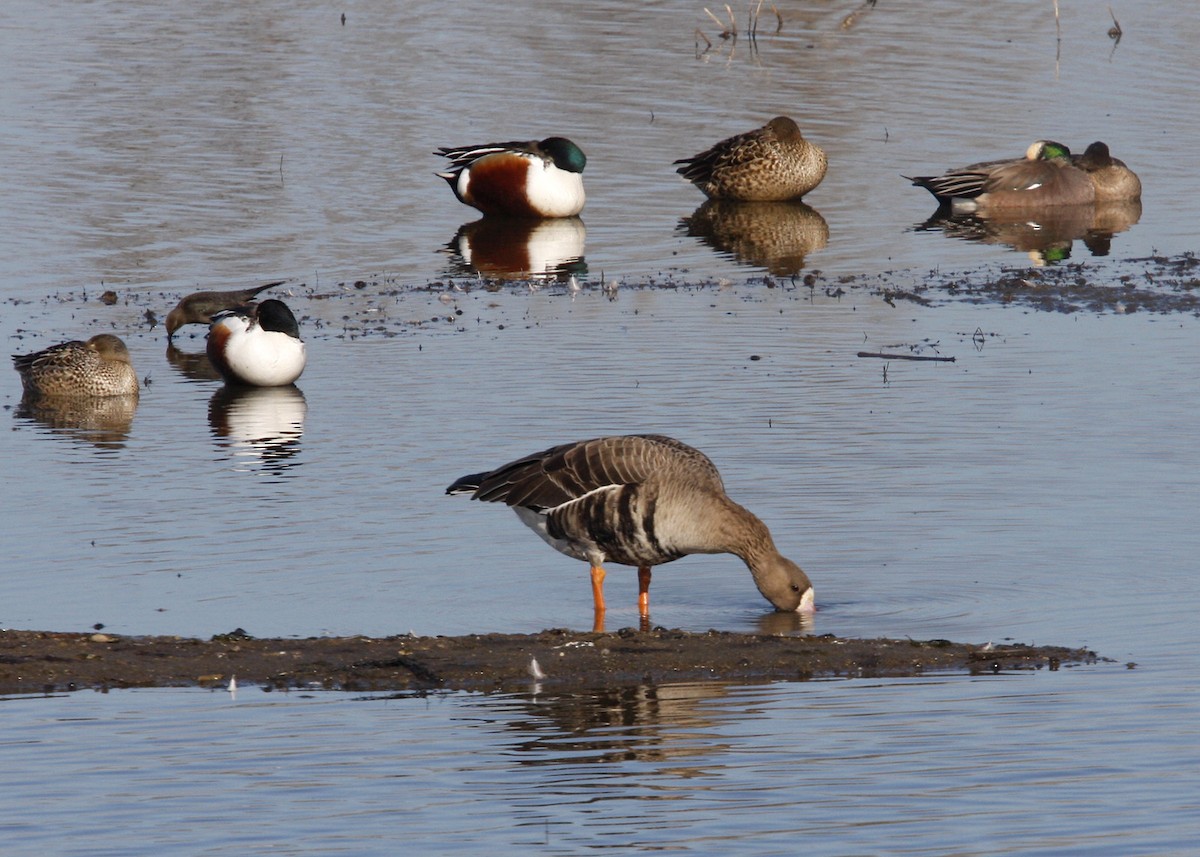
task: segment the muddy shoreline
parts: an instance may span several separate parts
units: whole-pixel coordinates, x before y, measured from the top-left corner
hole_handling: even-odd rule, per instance
[[[623,684],[711,680],[745,682],[840,677],[912,676],[934,671],[990,673],[1084,665],[1104,659],[1085,649],[1048,646],[960,644],[946,640],[843,639],[832,636],[787,637],[720,632],[694,633],[660,628],[645,632],[628,629],[611,633],[590,633],[553,629],[534,634],[488,634],[447,637],[343,637],[256,639],[239,630],[204,640],[191,638],[9,630],[0,631],[0,694],[48,694],[84,689],[196,686],[226,688],[234,677],[239,686],[257,685],[265,689],[316,689],[352,691],[527,690],[531,682],[561,690]]]
[[[987,266],[951,272],[902,269],[878,273],[827,275],[816,269],[800,278],[747,273],[743,286],[777,289],[807,303],[819,296],[838,302],[855,293],[897,307],[916,306],[933,308],[952,302],[1024,307],[1042,312],[1183,315],[1200,316],[1200,256],[1190,252],[1174,256],[1156,256],[1037,266],[1013,265]],[[631,277],[617,282],[583,276],[565,281],[446,276],[419,283],[399,284],[382,274],[322,287],[288,279],[270,293],[287,301],[300,319],[305,339],[394,337],[419,332],[450,334],[466,331],[473,324],[493,325],[497,331],[529,322],[520,315],[502,313],[481,320],[473,298],[538,293],[574,299],[576,293],[602,295],[615,302],[621,292],[655,290],[692,292],[724,288],[728,283],[672,269],[655,276]],[[76,319],[74,336],[81,339],[88,329],[116,330],[123,336],[166,337],[162,324],[167,312],[184,294],[142,286],[117,290],[87,285],[43,296],[41,307],[86,305],[107,307],[100,316]],[[189,366],[196,342],[203,342],[207,330],[195,325],[180,329],[167,357],[183,372],[210,373],[206,359]],[[16,341],[41,329],[26,308],[26,329],[17,333]],[[34,301],[9,299],[6,304],[27,305]]]

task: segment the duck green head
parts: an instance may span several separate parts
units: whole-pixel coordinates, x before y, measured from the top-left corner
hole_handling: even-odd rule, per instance
[[[539,146],[546,155],[551,158],[557,168],[576,173],[582,173],[586,164],[586,156],[574,142],[566,138],[560,137],[550,137],[540,142]]]
[[[1039,140],[1032,144],[1027,151],[1026,156],[1027,160],[1041,160],[1045,161],[1060,160],[1070,160],[1071,154],[1067,146],[1057,142],[1048,140]]]

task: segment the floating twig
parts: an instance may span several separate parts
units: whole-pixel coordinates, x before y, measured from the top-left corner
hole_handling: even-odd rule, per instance
[[[935,362],[957,362],[955,357],[912,355],[908,354],[860,351],[856,354],[860,358],[872,358],[890,360],[928,361]]]

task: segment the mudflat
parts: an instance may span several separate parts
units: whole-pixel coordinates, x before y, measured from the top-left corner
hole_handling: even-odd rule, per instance
[[[1086,665],[1103,659],[1089,650],[1049,646],[966,644],[945,640],[849,639],[832,636],[778,636],[720,632],[693,633],[662,628],[643,631],[629,628],[607,634],[553,629],[531,634],[488,634],[457,636],[330,637],[258,639],[240,629],[205,640],[192,638],[11,630],[0,631],[0,694],[53,693],[82,689],[183,686],[228,687],[231,680],[268,689],[320,689],[358,691],[524,690],[533,682],[561,690],[630,683],[712,680],[745,682],[833,677],[910,676],[936,671],[992,673]]]

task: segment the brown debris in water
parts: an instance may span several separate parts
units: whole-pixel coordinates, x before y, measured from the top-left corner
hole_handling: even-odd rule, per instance
[[[980,646],[942,640],[842,639],[831,636],[787,637],[720,632],[694,633],[660,628],[647,632],[586,633],[554,629],[535,634],[486,634],[449,637],[370,637],[255,639],[240,630],[208,639],[8,630],[0,631],[0,694],[52,693],[83,689],[183,686],[227,687],[233,677],[240,686],[258,685],[266,689],[316,689],[356,691],[525,690],[535,678],[545,687],[566,690],[640,682],[663,683],[704,680],[747,682],[837,677],[913,676],[932,671],[994,673],[1095,663],[1098,655],[1085,649],[1026,645]]]

